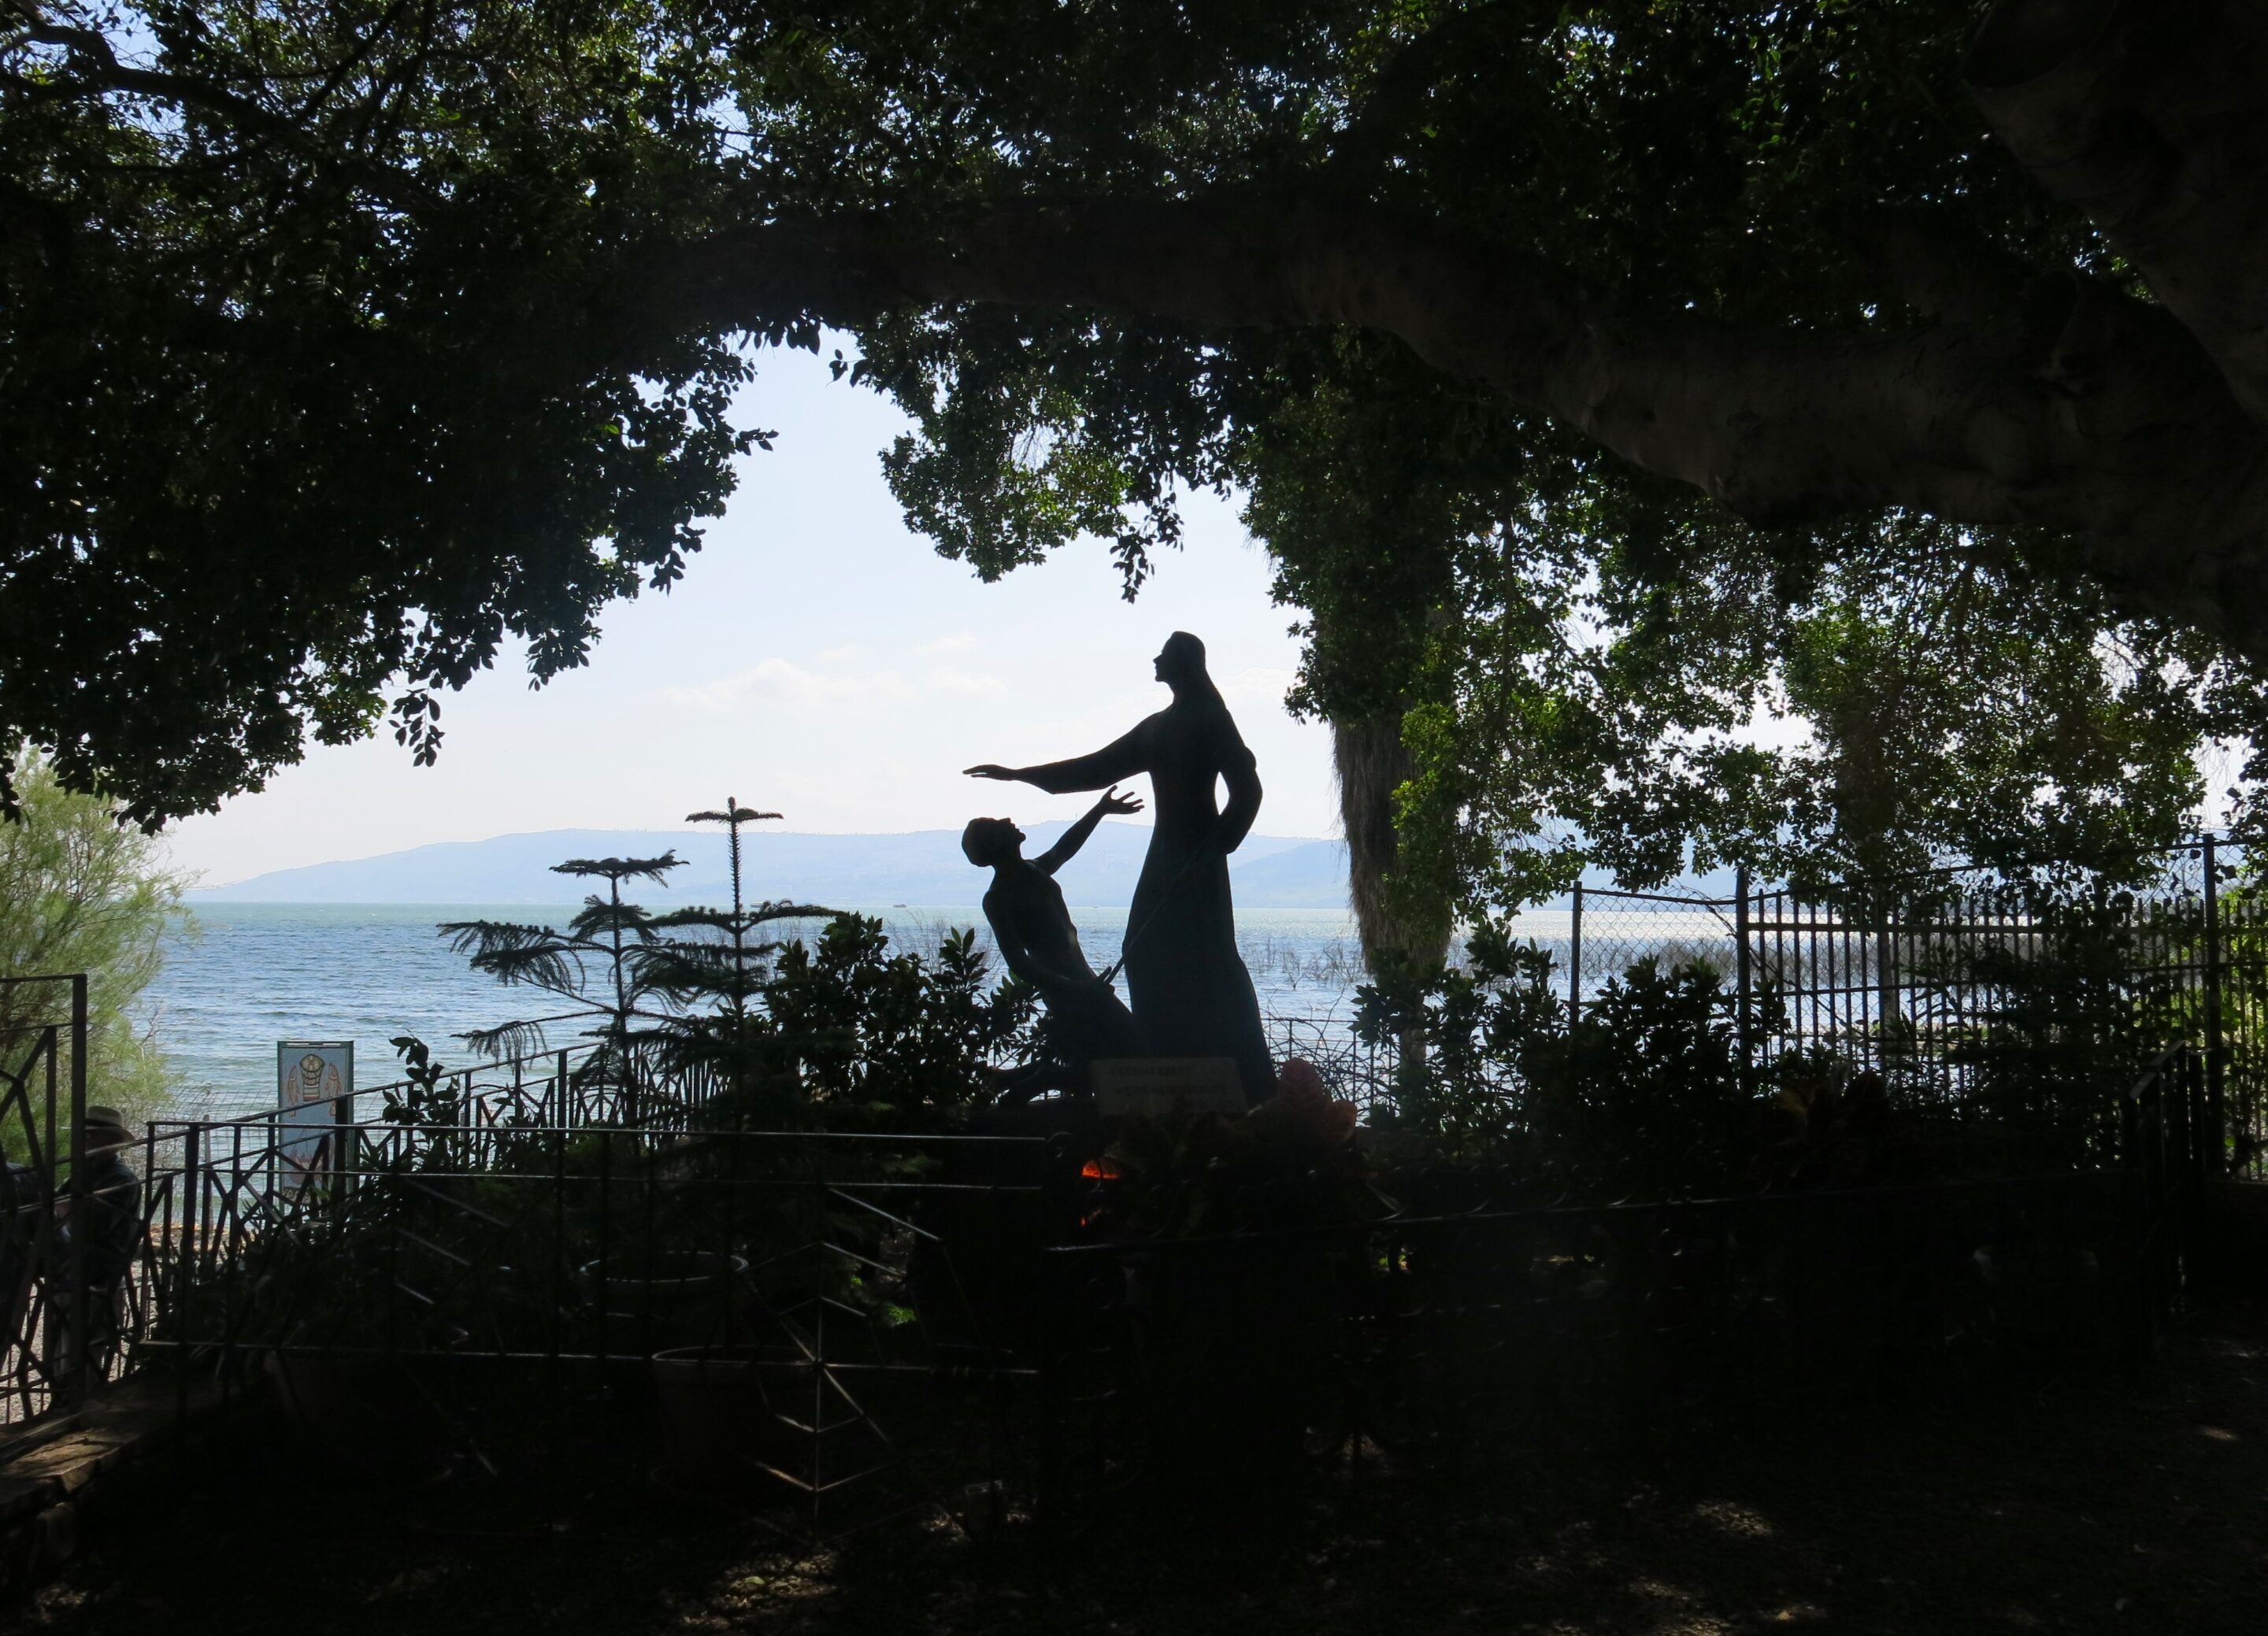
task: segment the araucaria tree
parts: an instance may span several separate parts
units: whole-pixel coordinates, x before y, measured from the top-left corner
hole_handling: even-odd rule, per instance
[[[578,1033],[594,1046],[579,1072],[614,1097],[615,1117],[624,1125],[642,1122],[640,1053],[672,1014],[648,972],[649,958],[664,939],[654,915],[622,895],[625,882],[659,884],[684,862],[672,852],[649,858],[571,859],[552,867],[554,871],[577,879],[606,881],[606,896],[592,893],[563,928],[540,924],[482,921],[443,923],[438,928],[454,951],[469,955],[472,967],[507,985],[529,987],[570,1003],[570,1010],[515,1020],[461,1036],[475,1051],[496,1056],[545,1047],[551,1029],[579,1023]]]
[[[782,944],[762,937],[762,928],[781,921],[835,921],[839,911],[781,900],[746,903],[740,828],[744,824],[777,819],[783,815],[745,808],[729,796],[724,809],[688,814],[687,823],[719,823],[726,825],[732,904],[729,911],[701,905],[674,910],[651,922],[657,937],[639,953],[641,983],[669,999],[673,1012],[655,1037],[660,1061],[677,1074],[710,1075],[741,1111],[763,1098],[792,1060],[765,1013],[766,987]]]
[[[66,778],[107,777],[145,819],[204,807],[326,738],[394,727],[430,754],[436,700],[524,635],[539,678],[580,661],[606,599],[675,580],[757,432],[729,419],[756,340],[818,347],[823,324],[856,335],[845,371],[896,397],[917,422],[887,467],[916,525],[990,576],[1087,533],[1111,539],[1132,583],[1176,536],[1176,493],[1238,484],[1312,627],[1302,700],[1356,734],[1348,760],[1402,785],[1418,941],[1447,891],[1545,884],[1565,825],[1634,873],[1796,842],[1837,868],[1880,869],[1951,843],[2129,845],[2162,838],[2199,794],[2198,744],[2257,730],[2268,629],[2268,21],[2237,0],[1598,0],[1593,4],[976,0],[953,8],[725,1],[6,4],[0,19],[0,590],[12,659],[0,677],[0,728],[51,747]],[[1746,731],[1774,709],[1809,724],[1785,751]]]
[[[971,930],[947,933],[933,956],[891,949],[880,921],[786,900],[746,901],[740,826],[772,817],[728,800],[725,809],[688,817],[727,825],[733,908],[688,906],[657,914],[623,897],[626,883],[660,883],[686,862],[676,857],[574,859],[553,867],[562,875],[608,883],[564,927],[485,921],[444,923],[438,929],[478,972],[564,1000],[568,1009],[460,1035],[475,1050],[495,1056],[547,1046],[563,1033],[590,1044],[577,1076],[609,1099],[614,1118],[629,1126],[696,1117],[705,1121],[919,1119],[984,1101],[996,1090],[1001,1067],[1028,1054],[1037,995],[1013,977],[997,983]],[[792,921],[824,922],[814,943],[762,940],[764,928]]]

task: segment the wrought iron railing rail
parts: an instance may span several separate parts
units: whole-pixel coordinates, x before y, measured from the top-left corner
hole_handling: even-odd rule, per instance
[[[114,1364],[93,1345],[92,1329],[111,1293],[89,1288],[85,1234],[68,1231],[69,1221],[89,1219],[85,1126],[89,990],[84,973],[0,979],[0,993],[31,994],[49,1020],[15,1021],[0,1036],[0,1426],[26,1421],[60,1403],[75,1402]]]
[[[2163,1309],[2161,1223],[2196,1165],[2188,1119],[2202,1076],[2171,1056],[2132,1094],[2128,1172],[1413,1217],[1306,1231],[1130,1243],[1075,1242],[1109,1180],[1080,1177],[1071,1148],[1036,1137],[678,1129],[567,1123],[353,1121],[342,1159],[293,1189],[275,1185],[274,1120],[243,1119],[219,1142],[202,1126],[145,1139],[151,1229],[129,1361],[166,1361],[242,1382],[254,1367],[306,1369],[323,1358],[422,1369],[442,1391],[469,1365],[536,1369],[552,1391],[600,1383],[688,1337],[656,1256],[691,1256],[717,1269],[725,1341],[767,1324],[783,1368],[830,1382],[871,1429],[886,1382],[958,1378],[1035,1395],[1035,1443],[1053,1514],[1074,1517],[1100,1501],[1089,1479],[1106,1466],[1117,1481],[1172,1455],[1162,1424],[1189,1381],[1154,1374],[1158,1357],[1243,1336],[1245,1318],[1285,1317],[1285,1334],[1322,1339],[1325,1383],[1311,1412],[1342,1442],[1441,1451],[1513,1438],[1620,1425],[1649,1404],[1733,1408],[1769,1381],[1839,1379],[1839,1391],[1934,1390],[1985,1367],[2051,1368],[2089,1354],[2122,1355],[2138,1315]],[[1005,1253],[996,1223],[1019,1211],[1021,1260]]]

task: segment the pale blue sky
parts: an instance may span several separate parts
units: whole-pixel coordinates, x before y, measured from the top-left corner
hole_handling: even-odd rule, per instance
[[[1187,504],[1187,541],[1132,605],[1123,603],[1107,550],[1087,543],[990,587],[909,532],[880,476],[877,454],[903,426],[896,410],[868,391],[831,382],[821,358],[767,350],[743,401],[743,420],[778,429],[776,451],[750,458],[740,488],[678,590],[610,610],[590,667],[530,693],[517,658],[444,702],[446,738],[438,767],[417,769],[389,738],[342,749],[317,748],[269,786],[173,831],[173,855],[214,885],[277,868],[512,832],[566,827],[662,828],[728,796],[786,814],[786,829],[840,833],[956,826],[980,811],[1033,820],[1076,815],[1082,801],[961,778],[966,764],[1049,759],[1095,748],[1165,701],[1148,662],[1169,630],[1195,631],[1257,758],[1267,794],[1258,828],[1264,833],[1322,836],[1338,833],[1326,730],[1292,720],[1281,704],[1298,658],[1290,611],[1270,605],[1267,559],[1238,526],[1233,504],[1200,495]]]

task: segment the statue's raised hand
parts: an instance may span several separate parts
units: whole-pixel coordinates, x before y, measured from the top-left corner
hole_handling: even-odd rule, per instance
[[[1128,815],[1138,812],[1144,809],[1144,802],[1138,796],[1121,793],[1115,785],[1097,801],[1096,811],[1105,814]]]
[[[998,765],[987,763],[964,768],[965,775],[995,781],[1017,781],[1021,776],[1017,770]]]

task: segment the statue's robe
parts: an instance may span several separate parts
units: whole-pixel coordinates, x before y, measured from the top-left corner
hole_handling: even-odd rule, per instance
[[[1226,1057],[1234,1060],[1248,1102],[1258,1103],[1274,1093],[1274,1075],[1252,980],[1237,949],[1226,856],[1249,833],[1263,797],[1254,759],[1210,683],[1187,689],[1174,703],[1097,752],[1024,770],[1022,779],[1054,794],[1101,789],[1145,774],[1152,779],[1154,830],[1130,912],[1124,965],[1134,1016],[1157,1056]],[[1228,790],[1226,808],[1216,803],[1220,783]]]

